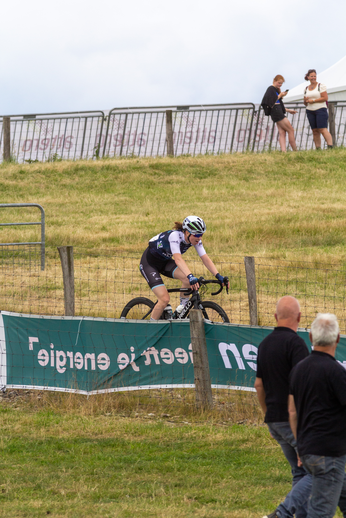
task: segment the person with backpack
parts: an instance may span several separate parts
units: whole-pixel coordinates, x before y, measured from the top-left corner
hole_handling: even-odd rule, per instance
[[[288,113],[293,114],[298,113],[294,110],[285,108],[282,98],[287,95],[288,90],[282,92],[281,89],[282,85],[285,81],[282,75],[276,75],[271,86],[269,86],[262,100],[261,105],[266,116],[271,116],[273,122],[277,124],[279,135],[279,142],[281,151],[286,152],[286,132],[288,136],[289,143],[294,151],[297,150],[294,133],[294,129],[285,114]]]
[[[317,74],[315,69],[309,69],[305,77],[305,81],[310,81],[310,85],[307,86],[304,91],[304,103],[306,107],[306,112],[313,134],[313,138],[316,148],[317,149],[321,149],[321,135],[323,136],[327,144],[328,148],[333,148],[333,142],[332,137],[328,129],[328,112],[327,107],[328,97],[326,85],[317,82]]]

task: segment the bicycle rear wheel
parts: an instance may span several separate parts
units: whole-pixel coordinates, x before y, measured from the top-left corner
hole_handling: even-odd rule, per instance
[[[151,313],[154,306],[154,302],[147,298],[143,297],[137,297],[128,302],[124,308],[121,314],[121,318],[141,320],[150,320]]]
[[[211,301],[201,301],[201,304],[203,308],[203,310],[202,310],[204,318],[212,322],[220,322],[229,323],[229,319],[226,313],[221,306]]]

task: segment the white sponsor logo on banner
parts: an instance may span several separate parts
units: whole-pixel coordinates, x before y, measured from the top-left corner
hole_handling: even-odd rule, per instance
[[[67,368],[80,370],[83,369],[87,371],[99,369],[103,371],[108,369],[110,366],[110,357],[105,353],[99,353],[97,356],[93,353],[87,353],[83,354],[80,352],[57,350],[52,342],[47,349],[40,349],[37,354],[38,364],[42,367],[51,367],[56,369],[58,373],[64,373]],[[29,350],[33,350],[33,344],[39,342],[38,337],[29,337]]]

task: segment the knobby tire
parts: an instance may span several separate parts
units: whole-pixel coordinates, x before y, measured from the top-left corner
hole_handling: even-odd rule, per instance
[[[221,306],[211,301],[201,301],[201,304],[203,308],[202,312],[205,319],[209,320],[212,322],[220,322],[229,323],[229,319],[226,313]]]
[[[145,319],[150,321],[150,316],[153,308],[155,304],[152,300],[144,297],[137,297],[128,302],[124,308],[121,314],[121,318],[141,320]]]

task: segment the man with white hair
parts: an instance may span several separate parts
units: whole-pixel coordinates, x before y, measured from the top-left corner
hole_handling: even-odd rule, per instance
[[[292,430],[297,440],[298,452],[303,465],[312,476],[312,484],[311,497],[309,501],[307,518],[321,517],[326,518],[333,518],[338,504],[343,485],[346,460],[346,371],[335,359],[336,348],[340,338],[338,321],[334,314],[318,314],[311,327],[310,337],[313,347],[312,354],[299,363],[292,371],[290,378],[289,417]]]
[[[259,402],[265,414],[265,419],[271,435],[279,444],[291,467],[292,477],[292,490],[273,512],[262,518],[290,518],[294,515],[298,518],[306,518],[307,510],[307,504],[311,487],[311,477],[304,468],[298,465],[298,459],[296,451],[296,441],[290,428],[288,410],[289,382],[289,375],[294,366],[309,355],[309,351],[304,341],[297,333],[301,315],[299,301],[291,296],[284,296],[277,302],[275,316],[277,327],[259,345],[257,361],[257,371],[255,385]]]

